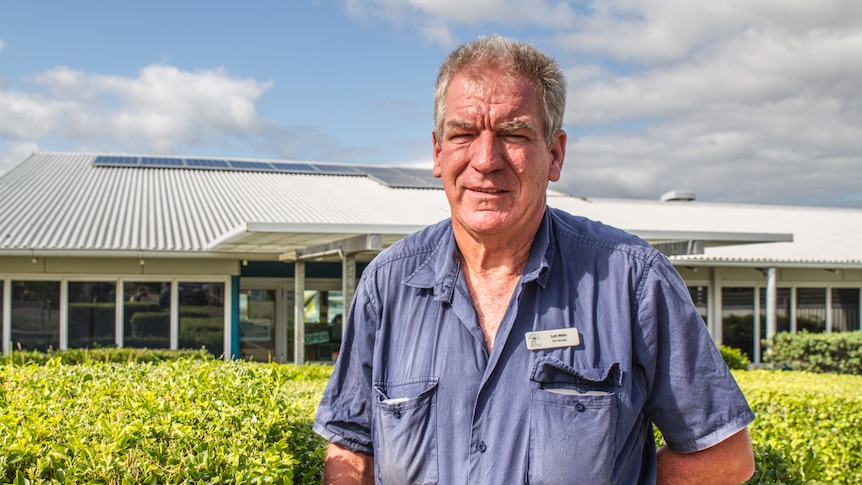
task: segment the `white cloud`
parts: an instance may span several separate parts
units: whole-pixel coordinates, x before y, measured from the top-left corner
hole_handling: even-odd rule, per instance
[[[710,54],[688,59],[663,68],[643,71],[625,77],[606,73],[602,76],[570,79],[572,85],[568,122],[578,125],[597,124],[629,119],[676,116],[691,116],[715,106],[760,104],[765,105],[796,96],[841,97],[851,101],[862,88],[857,82],[862,76],[862,32],[842,36],[816,32],[802,37],[778,37],[768,34],[748,33],[714,48]]]
[[[4,145],[0,145],[3,148],[0,151],[0,173],[4,172],[18,164],[35,152],[38,151],[38,145],[31,142],[12,142]]]
[[[703,199],[736,201],[827,204],[862,206],[862,194],[856,181],[862,179],[862,31],[862,2],[839,0],[728,0],[717,2],[682,0],[588,0],[581,2],[557,1],[483,0],[472,2],[460,0],[348,0],[345,5],[353,15],[380,18],[397,25],[436,33],[425,37],[448,47],[455,43],[455,30],[496,26],[516,32],[540,32],[547,38],[545,48],[565,64],[570,93],[566,124],[571,133],[566,166],[558,187],[581,195],[655,198],[671,188],[693,190]]]
[[[607,0],[584,3],[578,11],[566,10],[547,33],[559,58],[581,57],[582,63],[565,66],[570,88],[567,125],[572,132],[567,165],[559,186],[579,194],[601,196],[656,197],[669,189],[691,189],[708,199],[862,205],[855,181],[862,177],[862,72],[862,4],[833,0],[821,2],[758,0],[730,0],[726,2],[692,2],[688,0],[651,0],[640,2]],[[521,25],[550,26],[549,21],[526,14],[505,1],[473,2],[465,7],[448,0],[411,1],[412,10],[426,15],[422,21],[398,11],[400,22],[430,22],[442,18],[448,26],[473,24],[484,18],[506,26],[513,11]],[[542,2],[535,11],[544,12],[567,6],[569,2]]]
[[[121,149],[144,150],[159,153],[171,152],[180,145],[199,145],[207,141],[249,137],[272,129],[257,113],[255,103],[272,83],[230,77],[221,69],[194,71],[183,71],[171,66],[156,64],[143,68],[136,78],[88,73],[61,67],[34,75],[29,91],[0,89],[0,138],[16,141],[26,141],[51,136],[82,143],[98,140],[110,140],[110,144]]]
[[[461,25],[498,24],[504,26],[536,26],[548,28],[561,28],[574,23],[578,16],[567,1],[532,0],[528,2],[521,0],[363,0],[344,0],[344,10],[351,17],[360,19],[378,18],[402,28],[415,27],[423,39],[430,43],[450,47],[456,43],[451,27]]]
[[[838,9],[809,9],[790,4],[780,25],[775,19],[708,41],[696,54],[678,59],[664,58],[661,63],[623,75],[594,68],[570,68],[570,97],[566,120],[572,132],[584,132],[580,140],[570,146],[569,170],[564,173],[563,185],[579,194],[601,196],[657,196],[669,189],[690,189],[709,199],[862,206],[856,182],[862,175],[862,32],[847,28],[846,14],[862,20],[857,8],[838,16]],[[769,2],[754,2],[754,6],[781,18],[780,9]]]

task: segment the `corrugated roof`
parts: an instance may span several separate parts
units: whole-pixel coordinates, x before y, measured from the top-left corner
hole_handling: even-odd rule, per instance
[[[767,264],[829,266],[862,266],[862,210],[834,208],[693,202],[666,202],[642,200],[609,199],[581,200],[569,198],[548,201],[551,205],[640,234],[663,230],[686,231],[695,236],[700,232],[757,234],[792,234],[792,241],[735,245],[707,244],[703,254],[674,256],[670,259],[678,262],[720,264]]]
[[[450,216],[444,192],[436,189],[393,188],[367,176],[176,168],[134,168],[94,165],[97,154],[63,153],[36,153],[0,178],[0,254],[70,253],[125,254],[131,252],[209,256],[220,253],[275,254],[364,233],[384,234],[384,246],[414,230]],[[629,230],[650,240],[705,239],[707,246],[703,255],[673,256],[676,260],[694,264],[780,263],[784,264],[862,266],[862,210],[845,209],[609,199],[584,199],[549,191],[549,205]],[[792,242],[750,243],[754,241],[787,240],[792,234]],[[734,241],[748,244],[730,246]]]
[[[274,223],[312,226],[329,233],[329,228],[376,226],[415,226],[431,224],[448,216],[443,191],[430,189],[392,189],[368,177],[163,168],[130,168],[93,166],[94,154],[37,153],[0,178],[0,250],[77,251],[148,251],[185,252],[204,251],[216,240],[251,223]]]

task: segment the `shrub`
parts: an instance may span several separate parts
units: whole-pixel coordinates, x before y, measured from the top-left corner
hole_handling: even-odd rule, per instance
[[[46,365],[0,366],[0,483],[228,483],[320,483],[324,442],[311,432],[311,422],[330,368],[322,366],[297,366],[213,360],[182,359],[157,363],[108,363],[92,361],[78,365],[64,365],[56,358],[48,360]]]
[[[757,465],[756,480],[748,483],[862,483],[862,416],[862,377],[829,375],[801,372],[759,370],[755,371],[733,371],[735,376],[757,417],[750,429],[756,452]]]
[[[311,430],[316,408],[332,367],[323,365],[261,364],[241,361],[223,362],[202,351],[192,352],[137,349],[82,349],[50,353],[14,352],[0,364],[0,483],[184,483],[277,483],[320,484],[326,443]],[[750,426],[757,469],[749,484],[862,483],[862,376],[765,370],[732,371],[758,418]]]
[[[25,366],[26,365],[44,365],[52,361],[65,365],[86,364],[97,362],[106,363],[154,363],[185,359],[212,360],[215,356],[203,350],[169,350],[138,348],[101,348],[89,349],[81,348],[44,352],[15,350],[5,357],[0,358],[0,364]]]
[[[739,349],[723,345],[720,345],[719,350],[723,359],[730,369],[741,370],[747,369],[751,362],[745,354]]]
[[[800,370],[822,373],[832,373],[862,375],[862,331],[811,334],[803,331],[795,334],[782,332],[775,335],[770,342],[770,350],[767,354],[765,360],[775,365]]]

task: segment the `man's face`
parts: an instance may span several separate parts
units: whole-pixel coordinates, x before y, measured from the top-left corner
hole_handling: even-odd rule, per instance
[[[484,70],[479,78],[459,73],[451,80],[445,100],[445,117],[443,121],[443,133],[434,133],[434,176],[442,178],[456,230],[464,230],[475,238],[496,235],[508,239],[520,233],[531,239],[543,215],[548,181],[558,181],[564,157],[566,136],[563,130],[557,133],[550,149],[545,140],[541,101],[535,89],[524,79],[511,77],[494,70]]]

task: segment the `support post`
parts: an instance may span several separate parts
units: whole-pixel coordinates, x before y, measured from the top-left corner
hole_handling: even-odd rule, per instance
[[[354,253],[349,253],[344,255],[342,262],[342,287],[343,303],[342,326],[342,337],[346,329],[347,313],[351,306],[355,291],[356,285],[356,257]]]
[[[305,269],[305,262],[299,260],[295,262],[294,311],[294,362],[298,365],[305,364],[305,339],[304,316]]]
[[[766,290],[766,324],[767,332],[766,336],[767,340],[771,340],[777,332],[777,271],[775,267],[771,267],[766,270],[766,277],[767,281]]]
[[[761,303],[759,287],[752,288],[754,293],[753,318],[753,351],[754,353],[753,364],[760,364],[762,351],[761,340],[762,336],[761,329]]]

